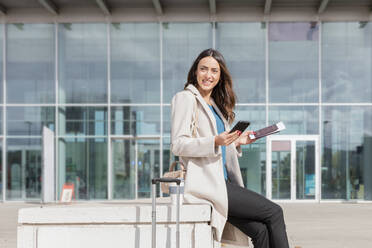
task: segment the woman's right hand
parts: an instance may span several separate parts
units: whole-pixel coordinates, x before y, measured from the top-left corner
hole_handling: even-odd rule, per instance
[[[236,131],[230,134],[228,131],[226,131],[216,136],[215,137],[215,146],[227,146],[229,145],[237,139],[238,139],[241,133],[240,131]]]

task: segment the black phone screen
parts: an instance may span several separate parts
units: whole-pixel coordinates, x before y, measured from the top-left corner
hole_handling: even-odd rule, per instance
[[[240,121],[228,132],[230,133],[234,132],[238,130],[242,132],[250,125],[250,122],[246,121]]]

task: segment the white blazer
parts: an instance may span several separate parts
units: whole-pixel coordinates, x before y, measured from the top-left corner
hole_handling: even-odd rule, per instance
[[[173,98],[171,106],[172,108],[171,149],[175,156],[179,156],[181,161],[186,165],[187,171],[185,182],[184,201],[187,203],[206,203],[212,206],[211,226],[214,232],[213,237],[216,241],[238,245],[248,246],[248,237],[237,228],[226,222],[228,211],[228,202],[226,186],[223,173],[222,156],[221,147],[215,148],[214,136],[218,135],[215,117],[205,101],[200,94],[196,87],[190,84],[187,89],[177,93]],[[226,166],[230,180],[234,183],[244,187],[238,160],[238,156],[242,155],[240,147],[237,149],[234,143],[226,147]],[[195,104],[198,112],[196,125],[197,129],[196,137],[192,137],[192,124],[195,108]],[[212,105],[223,121],[225,126],[226,131],[231,130],[228,123],[212,99]]]

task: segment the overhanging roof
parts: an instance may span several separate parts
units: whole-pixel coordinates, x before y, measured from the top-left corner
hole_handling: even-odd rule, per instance
[[[3,20],[10,21],[20,20],[41,21],[51,20],[56,21],[72,20],[93,21],[108,20],[113,21],[118,20],[149,21],[157,20],[170,21],[203,21],[210,20],[212,16],[216,21],[253,21],[272,20],[276,21],[321,20],[353,20],[368,21],[372,20],[371,14],[372,4],[372,0],[175,0],[55,0],[0,0],[0,14]]]

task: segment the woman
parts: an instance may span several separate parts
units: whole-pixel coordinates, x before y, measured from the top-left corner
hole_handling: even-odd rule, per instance
[[[288,244],[283,215],[281,207],[258,194],[244,188],[243,182],[237,157],[242,155],[240,146],[252,143],[254,141],[249,138],[250,131],[228,133],[229,126],[234,120],[235,95],[232,88],[232,80],[223,58],[217,50],[207,49],[196,58],[188,74],[188,79],[183,91],[177,93],[172,100],[172,140],[171,145],[174,155],[179,156],[181,161],[188,166],[185,183],[184,201],[190,203],[209,203],[212,207],[211,225],[214,229],[213,237],[216,241],[241,245],[249,245],[247,236],[251,237],[255,248],[289,248]]]

